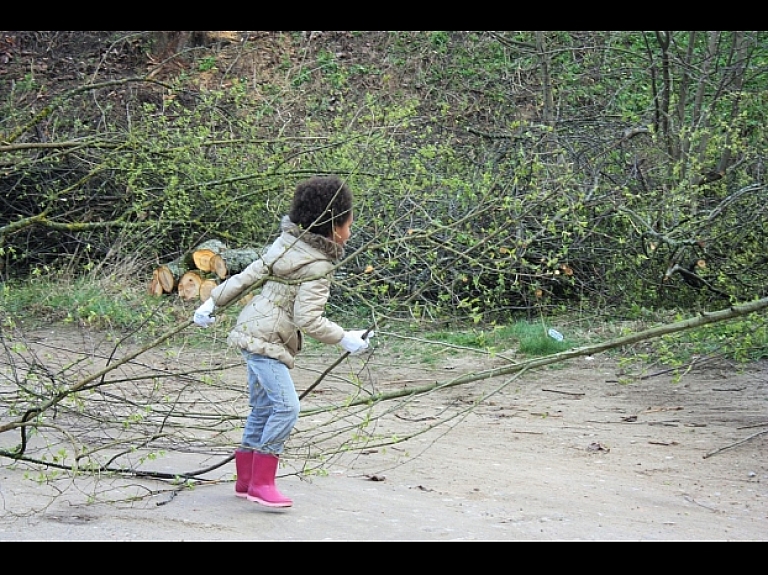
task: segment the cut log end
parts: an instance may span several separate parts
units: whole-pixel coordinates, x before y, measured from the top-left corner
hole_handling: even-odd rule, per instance
[[[159,296],[163,294],[164,290],[159,278],[158,269],[153,270],[153,275],[148,287],[148,291],[149,295],[155,296]]]
[[[211,258],[216,254],[210,250],[198,250],[193,253],[193,260],[196,267],[200,270],[204,272],[210,272],[212,268],[211,267]]]
[[[171,293],[176,286],[176,278],[170,268],[166,265],[162,265],[156,269],[157,276],[162,288],[165,293]]]
[[[191,301],[199,299],[200,295],[200,287],[203,281],[203,280],[199,273],[192,271],[187,271],[180,279],[178,283],[178,291],[180,298],[186,301]]]
[[[211,270],[221,279],[226,279],[228,271],[227,269],[227,265],[224,259],[220,254],[216,254],[211,258],[210,262],[211,266]]]
[[[156,268],[158,279],[165,293],[171,293],[176,289],[178,281],[183,274],[189,269],[178,259],[161,265]]]
[[[217,280],[211,279],[206,279],[200,284],[199,291],[199,300],[203,301],[207,300],[213,290],[218,284]]]
[[[213,270],[211,262],[212,257],[227,250],[227,246],[219,240],[209,240],[198,246],[192,253],[192,259],[196,268],[204,272],[209,272]]]

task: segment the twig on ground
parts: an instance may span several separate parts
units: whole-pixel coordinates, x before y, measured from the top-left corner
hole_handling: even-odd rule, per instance
[[[768,422],[762,422],[764,423],[760,423],[739,427],[737,428],[738,430],[755,428],[760,427],[764,427],[768,426]]]
[[[585,393],[577,392],[571,392],[552,389],[542,388],[542,391],[555,393],[562,394],[570,396],[578,397],[582,397],[586,395]]]
[[[683,366],[673,367],[639,377],[638,380],[642,381],[658,376],[674,372],[677,372],[684,369],[684,374],[688,373],[698,364],[703,364],[718,358],[718,356],[712,357],[708,356],[704,356],[693,359],[688,365],[683,368]]]
[[[706,454],[702,457],[705,459],[732,448],[747,442],[761,435],[768,433],[768,430],[763,430],[745,438],[741,440],[728,445]]]
[[[689,502],[697,505],[713,512],[717,512],[717,509],[711,506],[706,505],[701,503],[697,501],[692,497],[687,494],[683,496],[685,500]]]

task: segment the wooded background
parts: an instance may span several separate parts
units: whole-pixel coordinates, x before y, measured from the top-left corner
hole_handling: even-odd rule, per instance
[[[176,32],[0,31],[0,279],[26,279],[34,270],[64,268],[78,274],[117,254],[142,260],[141,284],[148,285],[157,266],[181,260],[204,241],[216,239],[235,249],[260,249],[274,238],[296,182],[313,174],[336,173],[347,180],[356,197],[356,227],[333,299],[338,306],[375,302],[396,316],[490,321],[522,313],[571,309],[576,305],[698,309],[766,296],[767,232],[764,182],[767,32],[638,31]]]

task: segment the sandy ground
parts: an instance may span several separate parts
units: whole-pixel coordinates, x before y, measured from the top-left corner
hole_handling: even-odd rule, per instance
[[[526,373],[478,405],[477,398],[500,385],[494,379],[421,396],[386,419],[386,434],[435,421],[449,408],[461,416],[396,446],[373,448],[329,460],[325,473],[305,477],[295,472],[296,460],[287,458],[277,485],[295,501],[292,509],[268,510],[233,495],[233,462],[204,476],[211,482],[174,492],[156,487],[160,482],[132,480],[158,492],[134,502],[88,503],[87,493],[120,490],[125,482],[84,478],[56,485],[61,494],[25,478],[26,469],[0,460],[0,540],[240,540],[263,541],[360,540],[768,540],[768,434],[756,435],[768,428],[768,364],[757,364],[744,371],[727,364],[707,364],[674,381],[670,373],[659,373],[630,384],[620,383],[616,363],[605,356],[575,359],[562,367]],[[425,379],[425,367],[400,363],[380,351],[367,365],[369,376],[392,388]],[[487,367],[474,358],[454,356],[441,359],[426,376],[438,379]],[[158,469],[196,468],[203,463],[194,453],[170,453],[156,464]],[[314,379],[315,372],[296,370],[297,388]],[[328,399],[320,390],[302,403],[305,409]],[[302,360],[306,369],[313,360]]]

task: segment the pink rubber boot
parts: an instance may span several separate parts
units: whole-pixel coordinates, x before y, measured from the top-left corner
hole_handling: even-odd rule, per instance
[[[282,495],[275,485],[275,478],[279,459],[276,455],[254,452],[251,479],[247,494],[247,499],[269,507],[288,507],[292,506],[292,500]]]
[[[236,475],[235,494],[239,497],[246,498],[247,496],[252,474],[253,460],[253,450],[235,450]]]

